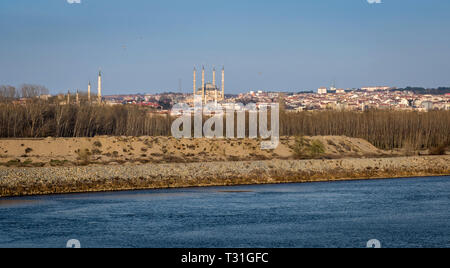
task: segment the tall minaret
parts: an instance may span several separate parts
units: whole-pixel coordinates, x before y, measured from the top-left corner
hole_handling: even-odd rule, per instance
[[[193,95],[195,99],[196,91],[196,69],[194,66],[193,75]]]
[[[225,97],[224,91],[225,83],[225,71],[223,66],[222,71],[222,98],[224,101]]]
[[[79,94],[79,90],[77,90],[76,93],[76,104],[79,105],[80,103]]]
[[[102,83],[101,71],[99,71],[98,78],[98,104],[101,104],[102,102],[102,91],[101,93],[102,88],[101,85],[102,87],[101,83]]]
[[[70,103],[70,91],[68,91],[67,96],[67,105],[71,104]]]
[[[213,86],[217,85],[216,84],[216,70],[214,66],[213,71]]]
[[[201,85],[202,89],[202,98],[204,101],[205,97],[205,69],[203,65],[202,68],[202,87]]]
[[[91,84],[89,80],[88,87],[88,103],[91,103]]]

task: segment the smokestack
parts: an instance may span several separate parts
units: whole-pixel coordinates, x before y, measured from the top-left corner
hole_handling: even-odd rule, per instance
[[[196,69],[194,66],[193,75],[193,95],[195,99],[196,91]]]
[[[101,71],[99,71],[98,78],[98,104],[101,104],[102,102],[102,84],[101,84],[102,82]]]
[[[89,80],[88,87],[88,102],[91,103],[91,84]]]
[[[225,97],[224,91],[225,83],[225,71],[223,66],[222,71],[222,98],[224,101]]]

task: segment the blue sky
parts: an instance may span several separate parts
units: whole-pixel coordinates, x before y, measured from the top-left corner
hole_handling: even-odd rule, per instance
[[[45,85],[54,93],[77,89],[86,90],[89,79],[96,85],[96,75],[100,67],[104,73],[104,94],[144,92],[178,91],[180,78],[184,92],[192,92],[192,70],[195,64],[199,69],[203,63],[207,68],[226,66],[226,91],[235,93],[250,90],[312,90],[322,86],[330,86],[334,80],[338,87],[350,88],[368,85],[417,86],[450,86],[450,0],[383,0],[383,4],[369,4],[367,0],[177,0],[81,0],[81,4],[70,4],[65,0],[0,0],[0,84],[19,85],[23,83],[35,83]]]

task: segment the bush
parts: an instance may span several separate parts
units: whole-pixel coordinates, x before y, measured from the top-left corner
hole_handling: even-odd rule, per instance
[[[96,141],[92,144],[96,147],[101,148],[102,147],[102,143],[100,141]]]
[[[296,137],[295,142],[293,149],[294,153],[296,157],[301,159],[307,157],[306,148],[308,144],[306,140],[303,136],[299,136],[301,137]]]
[[[91,161],[91,155],[92,155],[89,149],[84,149],[80,150],[77,150],[76,152],[78,156],[78,159],[82,161],[83,164],[89,164]]]
[[[306,138],[302,137],[296,137],[294,147],[292,148],[296,157],[300,159],[317,158],[321,156],[325,153],[325,148],[324,144],[320,141],[318,140],[314,140],[310,143]]]
[[[102,151],[98,149],[95,148],[92,150],[92,154],[95,155],[101,155],[102,153]]]
[[[320,141],[318,140],[314,140],[310,146],[309,150],[312,157],[318,157],[324,154],[325,152],[325,148],[324,144]]]
[[[430,149],[429,150],[429,154],[432,155],[446,155],[447,147],[446,145],[438,145],[440,146],[433,147]]]

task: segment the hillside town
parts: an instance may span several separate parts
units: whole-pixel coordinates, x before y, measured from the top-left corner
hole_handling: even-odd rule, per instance
[[[377,90],[360,89],[354,90],[349,90],[337,89],[324,91],[324,88],[320,88],[317,93],[313,92],[285,93],[275,92],[253,91],[236,95],[225,95],[226,99],[220,102],[225,103],[257,103],[255,104],[279,102],[281,100],[284,102],[286,111],[294,112],[307,111],[330,110],[343,110],[364,111],[370,109],[385,109],[419,111],[442,110],[450,110],[450,94],[433,95],[425,94],[419,94],[409,91],[400,91],[395,89]],[[171,108],[175,103],[183,102],[192,103],[192,94],[174,93],[163,93],[161,94],[145,94],[104,96],[105,103],[111,105],[130,104],[154,108],[160,112],[164,112]]]

